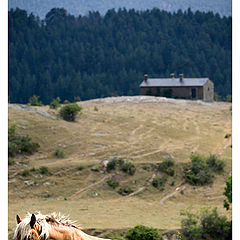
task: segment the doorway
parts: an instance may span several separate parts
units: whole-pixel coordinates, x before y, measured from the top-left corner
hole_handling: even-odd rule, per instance
[[[191,90],[192,94],[192,99],[195,99],[196,97],[196,88],[192,88]]]

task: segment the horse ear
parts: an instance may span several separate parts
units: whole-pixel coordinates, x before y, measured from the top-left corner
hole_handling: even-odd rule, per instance
[[[32,213],[30,224],[30,225],[32,229],[35,224],[36,222],[36,216],[33,214]]]
[[[23,220],[17,215],[16,214],[17,224],[18,224]]]

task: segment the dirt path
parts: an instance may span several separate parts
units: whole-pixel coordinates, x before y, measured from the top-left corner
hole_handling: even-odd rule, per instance
[[[78,196],[83,192],[84,192],[89,189],[103,182],[107,179],[111,177],[109,176],[104,176],[103,178],[98,181],[83,188],[78,191],[69,197],[69,199],[74,200],[72,199],[76,199],[77,195]]]
[[[138,194],[139,193],[145,190],[147,186],[151,184],[153,180],[156,175],[154,172],[153,174],[149,180],[148,181],[146,186],[141,187],[136,191],[132,193],[125,197],[131,197]]]
[[[187,187],[184,186],[180,186],[182,187],[177,187],[174,192],[171,193],[162,198],[160,201],[161,204],[164,204],[165,201],[179,193],[181,191],[185,189]]]

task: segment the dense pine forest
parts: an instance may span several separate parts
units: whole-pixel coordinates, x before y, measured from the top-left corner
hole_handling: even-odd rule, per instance
[[[185,77],[209,77],[215,83],[215,91],[224,99],[226,95],[231,94],[231,17],[220,17],[219,14],[197,12],[193,13],[190,9],[184,12],[180,10],[176,13],[170,13],[157,9],[142,11],[119,9],[118,11],[110,10],[103,16],[96,12],[91,12],[86,16],[81,16],[76,17],[67,13],[65,9],[53,9],[46,15],[45,19],[41,20],[32,14],[28,15],[24,9],[9,10],[9,94],[11,102],[26,103],[33,94],[40,96],[40,100],[46,104],[58,96],[63,100],[73,100],[75,96],[79,96],[82,100],[117,95],[139,95],[139,85],[143,79],[143,75],[147,72],[150,76],[167,77],[173,72],[177,75],[183,72]]]

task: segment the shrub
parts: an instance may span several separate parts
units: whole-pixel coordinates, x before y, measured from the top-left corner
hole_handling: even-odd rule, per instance
[[[157,229],[148,227],[141,225],[139,225],[127,231],[126,235],[125,233],[125,238],[129,240],[161,240],[162,238]]]
[[[79,96],[75,96],[74,98],[74,102],[78,102],[81,101],[80,97]]]
[[[91,171],[95,172],[99,172],[100,171],[99,167],[93,167],[92,166]]]
[[[49,168],[45,166],[41,166],[39,169],[39,172],[44,175],[52,175],[49,169],[47,169]]]
[[[108,162],[106,168],[108,172],[109,172],[115,169],[116,167],[116,161],[114,160],[112,160]]]
[[[12,158],[16,156],[19,152],[18,145],[14,142],[8,142],[8,157],[12,157]]]
[[[175,164],[175,163],[174,159],[170,158],[166,158],[168,159],[164,159],[163,162],[162,162],[158,164],[158,171],[163,172],[171,176],[173,176],[175,172],[173,168]]]
[[[30,170],[26,169],[20,174],[24,177],[26,177],[30,175]]]
[[[128,195],[134,191],[129,187],[121,187],[118,191],[119,194],[124,196]]]
[[[227,138],[231,137],[231,133],[230,135],[229,133],[225,135],[225,138]]]
[[[209,159],[208,157],[206,161],[206,162],[209,167],[214,171],[218,172],[219,173],[223,171],[225,164],[225,162],[217,157],[216,155],[210,155]]]
[[[164,186],[167,181],[167,177],[165,176],[164,176],[160,178],[155,177],[155,179],[154,177],[152,183],[153,187],[157,188],[161,190],[164,190]]]
[[[115,168],[118,166],[122,167],[124,164],[124,160],[120,159],[114,159],[110,160],[107,164],[106,169],[109,173],[111,170],[117,169]]]
[[[58,149],[54,152],[54,156],[55,156],[60,159],[64,158],[65,156],[65,155],[64,151]]]
[[[119,186],[119,182],[118,182],[114,179],[112,178],[108,180],[107,183],[108,185],[114,189]]]
[[[190,169],[185,172],[185,178],[188,183],[192,185],[204,185],[209,183],[212,182],[213,175],[212,174],[209,169],[208,164],[207,166],[206,159],[202,156],[197,154],[193,154],[191,157],[191,165]]]
[[[76,169],[80,171],[82,171],[84,168],[85,167],[81,165],[76,168]]]
[[[217,93],[215,91],[214,96],[214,101],[221,101],[221,96]]]
[[[186,217],[181,222],[183,238],[187,240],[198,239],[224,240],[230,240],[232,236],[231,232],[232,228],[232,223],[224,216],[219,216],[216,208],[212,209],[211,209],[206,208],[201,210],[200,214],[194,214],[189,211],[183,211],[182,210],[181,215]]]
[[[33,95],[34,96],[30,97],[28,105],[33,106],[42,106],[42,102],[38,100],[39,98],[39,96]]]
[[[230,206],[230,205],[232,202],[232,176],[230,176],[226,181],[226,186],[224,190],[225,190],[223,194],[228,198],[224,200],[224,206],[228,211]]]
[[[121,167],[121,170],[124,172],[128,173],[130,175],[134,175],[136,170],[136,167],[134,166],[135,165],[129,162],[125,162],[127,163],[123,163]]]
[[[23,152],[31,154],[37,151],[39,147],[40,147],[38,143],[32,142],[32,140],[30,136],[23,136],[19,138],[19,148],[20,152]]]
[[[168,168],[166,171],[166,174],[170,176],[174,176],[175,172],[176,171],[172,168]]]
[[[52,109],[56,109],[61,106],[60,101],[61,101],[59,97],[55,98],[57,99],[53,99],[53,100],[50,104],[50,108]]]
[[[63,104],[69,104],[72,103],[68,100],[64,100]]]
[[[60,109],[60,115],[64,120],[69,121],[75,121],[76,117],[79,112],[81,112],[82,108],[83,107],[78,106],[78,104],[74,103],[70,104],[68,104]]]
[[[226,98],[227,103],[228,102],[232,102],[232,95],[227,95]]]
[[[8,156],[10,157],[14,157],[18,154],[24,153],[28,153],[31,154],[37,151],[39,147],[40,147],[38,143],[32,142],[32,140],[30,136],[21,136],[16,133],[16,129],[14,125],[8,128]]]

